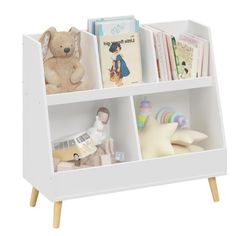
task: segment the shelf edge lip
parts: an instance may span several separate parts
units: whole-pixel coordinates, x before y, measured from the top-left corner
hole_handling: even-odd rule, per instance
[[[117,87],[96,89],[74,92],[70,92],[61,94],[46,95],[48,107],[49,106],[67,104],[71,103],[91,101],[107,99],[118,98],[132,96],[143,95],[147,94],[168,92],[199,88],[210,87],[213,85],[213,81],[212,76],[207,76],[205,77],[190,79],[171,81],[160,82],[144,83],[139,84],[135,85],[131,85],[121,88]]]
[[[158,157],[147,159],[140,159],[129,161],[114,164],[99,166],[95,166],[87,168],[78,169],[74,169],[65,171],[53,172],[53,178],[58,177],[56,176],[71,174],[80,172],[80,173],[84,171],[85,172],[93,172],[94,169],[112,168],[116,168],[120,166],[127,165],[131,165],[136,163],[155,162],[162,161],[160,160],[167,159],[175,159],[176,157],[181,158],[191,157],[195,155],[207,155],[210,153],[222,152],[226,153],[226,151],[227,151],[225,147],[218,147],[216,148],[208,149],[201,151],[197,152],[193,152],[178,154],[171,155]]]

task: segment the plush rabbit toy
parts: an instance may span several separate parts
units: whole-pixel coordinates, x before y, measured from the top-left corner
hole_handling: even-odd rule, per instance
[[[73,27],[67,32],[57,32],[55,28],[51,27],[41,36],[40,40],[42,47],[44,62],[45,79],[46,87],[47,94],[67,92],[82,90],[87,89],[87,85],[85,81],[81,81],[85,73],[84,68],[80,62],[81,56],[81,48],[80,44],[81,32]]]

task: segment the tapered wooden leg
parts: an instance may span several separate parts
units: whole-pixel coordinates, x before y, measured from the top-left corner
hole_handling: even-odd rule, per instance
[[[36,188],[33,187],[32,190],[30,202],[30,206],[33,207],[35,207],[37,200],[39,192]]]
[[[56,201],[58,202],[54,202],[54,211],[53,226],[55,228],[59,228],[60,224],[61,211],[62,205],[62,201]]]
[[[208,178],[209,183],[212,195],[214,202],[218,202],[219,201],[219,197],[217,185],[216,178],[214,177],[210,177],[212,178]]]

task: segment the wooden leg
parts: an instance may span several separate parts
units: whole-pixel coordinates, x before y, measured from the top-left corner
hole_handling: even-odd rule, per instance
[[[214,202],[218,202],[219,201],[219,197],[217,185],[216,178],[214,177],[210,177],[212,178],[208,178],[209,183],[212,195]]]
[[[30,206],[33,207],[35,207],[37,200],[39,192],[36,188],[33,187],[32,190],[30,202]]]
[[[54,211],[53,226],[55,228],[59,228],[60,224],[61,210],[62,205],[62,201],[56,201],[58,202],[54,202]]]

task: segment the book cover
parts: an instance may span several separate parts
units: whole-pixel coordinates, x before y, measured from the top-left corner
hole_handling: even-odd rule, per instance
[[[196,76],[197,71],[198,53],[198,48],[194,47],[183,41],[177,41],[176,48],[176,54],[178,55],[179,61],[179,73],[180,71],[179,77],[180,79],[184,79],[195,78]]]
[[[130,33],[139,32],[139,21],[135,19],[128,19],[126,20],[120,20],[110,21],[96,22],[95,25],[95,35],[99,36],[110,35],[118,35]]]
[[[178,80],[178,76],[176,62],[175,50],[174,48],[175,44],[175,40],[174,36],[170,35],[171,34],[166,33],[167,43],[169,55],[171,69],[172,79],[174,80]]]
[[[133,84],[140,83],[142,82],[142,72],[141,59],[140,48],[139,33],[128,33],[130,34],[112,35],[105,35],[99,37],[99,43],[101,63],[101,67],[103,83],[103,87],[114,87]]]
[[[87,28],[88,32],[93,33],[91,34],[95,34],[95,28],[96,22],[100,22],[111,21],[121,20],[134,19],[134,16],[133,15],[129,15],[127,16],[122,16],[112,17],[98,18],[88,19],[87,22]]]
[[[202,76],[202,70],[203,60],[204,46],[202,41],[198,40],[191,35],[185,34],[181,34],[183,35],[180,35],[179,39],[188,43],[193,46],[198,48],[199,50],[198,63],[197,68],[197,72],[196,77],[198,77]]]
[[[208,76],[209,74],[208,70],[209,70],[209,42],[208,40],[199,36],[188,33],[186,34],[189,35],[195,39],[202,42],[203,44],[203,53],[202,70],[201,75],[204,76]]]
[[[170,61],[170,57],[168,49],[167,38],[165,33],[163,32],[162,31],[163,41],[164,49],[166,62],[167,72],[167,80],[172,80],[171,66]]]
[[[176,52],[176,41],[175,37],[172,37],[172,43],[174,55],[176,68],[177,76],[179,80],[180,70],[179,72],[179,67],[180,63],[179,62],[179,58]]]
[[[160,81],[167,81],[168,79],[167,69],[166,58],[163,39],[163,32],[160,30],[153,27],[149,25],[144,25],[145,28],[152,31],[154,39],[154,44],[156,55],[157,64],[158,68],[159,78]]]
[[[164,47],[163,42],[162,32],[154,31],[154,38],[156,53],[159,66],[160,74],[160,80],[163,81],[168,80],[167,69],[165,55]]]

